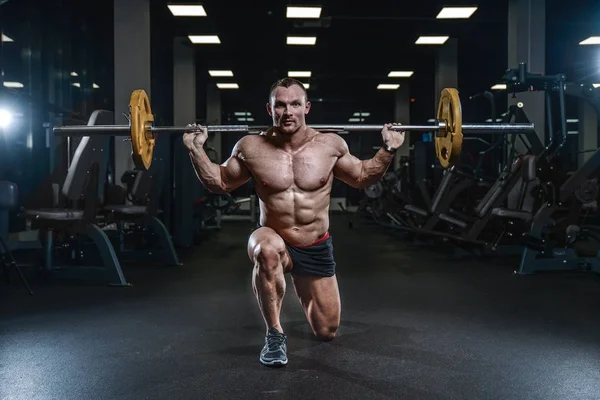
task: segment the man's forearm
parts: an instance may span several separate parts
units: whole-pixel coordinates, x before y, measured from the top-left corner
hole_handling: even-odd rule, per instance
[[[388,168],[395,155],[391,153],[382,148],[381,147],[372,159],[362,161],[362,168],[360,180],[360,188],[366,188],[382,178]]]
[[[209,191],[216,193],[222,193],[225,191],[223,188],[221,173],[221,166],[212,162],[203,149],[194,149],[189,151],[191,160],[198,178]]]

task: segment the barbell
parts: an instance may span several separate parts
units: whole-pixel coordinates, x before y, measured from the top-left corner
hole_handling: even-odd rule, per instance
[[[463,124],[461,104],[457,89],[451,88],[444,88],[441,93],[435,125],[395,125],[391,129],[405,131],[435,132],[435,149],[437,157],[443,167],[447,168],[453,165],[459,160],[462,148],[463,132],[476,134],[495,133],[507,134],[534,131],[534,123],[507,123]],[[149,99],[144,90],[139,89],[132,92],[129,105],[130,112],[129,125],[59,126],[53,128],[54,134],[58,136],[88,136],[95,135],[130,136],[132,148],[132,159],[137,169],[147,170],[151,165],[155,141],[155,133],[180,133],[189,132],[195,128],[187,127],[163,126],[154,126],[154,120]],[[384,125],[309,125],[313,129],[323,132],[377,132],[382,130]],[[207,125],[208,132],[233,132],[242,133],[263,132],[269,129],[269,126],[229,125]]]

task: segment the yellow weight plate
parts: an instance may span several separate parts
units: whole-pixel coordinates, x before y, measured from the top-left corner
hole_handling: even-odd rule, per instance
[[[132,151],[132,158],[136,167],[141,170],[146,170],[151,166],[155,141],[154,135],[150,129],[154,120],[149,100],[147,94],[144,90],[140,89],[132,92],[129,105],[130,109],[130,123]]]
[[[435,138],[436,155],[443,167],[448,168],[456,163],[460,158],[462,147],[463,134],[462,133],[462,114],[460,98],[457,89],[453,88],[444,88],[441,94],[438,108],[437,119],[441,123],[439,132]]]

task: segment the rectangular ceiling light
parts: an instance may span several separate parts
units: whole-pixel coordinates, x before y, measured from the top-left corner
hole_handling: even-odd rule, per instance
[[[23,84],[19,82],[6,81],[3,83],[4,87],[11,88],[23,88],[24,86]]]
[[[388,75],[388,77],[392,78],[403,77],[411,77],[414,73],[414,71],[391,71]]]
[[[300,78],[304,78],[311,77],[311,71],[288,71],[288,77]]]
[[[81,86],[82,85],[78,82],[74,82],[73,84],[72,82],[72,86],[80,88]]]
[[[507,85],[505,84],[496,84],[491,87],[491,90],[505,90],[507,89]]]
[[[70,71],[70,76],[74,77],[78,77],[79,76],[77,72],[73,71],[71,73]]]
[[[217,83],[217,87],[220,89],[239,89],[239,87],[237,83]]]
[[[370,116],[370,113],[368,112],[357,112],[353,113],[353,116],[356,117],[366,117]]]
[[[566,122],[569,123],[577,123],[580,121],[577,119],[567,119]]]
[[[249,118],[243,117],[237,118],[238,121],[243,122],[254,122],[254,118],[250,117]]]
[[[188,37],[193,44],[219,44],[221,43],[219,37],[216,35],[189,35]]]
[[[600,87],[600,83],[595,83],[594,82],[593,87],[596,88]]]
[[[320,18],[322,9],[322,7],[299,7],[287,6],[286,18]]]
[[[248,116],[252,114],[249,112],[243,111],[245,112],[234,112],[234,115],[237,116]]]
[[[592,36],[580,42],[579,45],[596,45],[600,44],[600,36]]]
[[[348,122],[360,122],[363,120],[360,118],[349,118]]]
[[[210,70],[208,71],[211,77],[233,77],[233,72],[230,70]]]
[[[309,37],[305,36],[304,37],[294,36],[287,36],[287,42],[286,40],[287,45],[315,45],[316,43],[316,37],[314,36]]]
[[[95,90],[96,89],[100,88],[99,85],[98,85],[95,83],[93,83],[92,86]]]
[[[308,90],[310,88],[310,84],[308,83],[302,83],[305,89]]]
[[[377,87],[378,90],[396,90],[398,89],[400,85],[398,84],[379,84]]]
[[[473,13],[477,10],[477,7],[444,7],[436,17],[438,19],[467,19],[471,17]]]
[[[422,45],[440,45],[445,43],[449,38],[449,36],[420,36],[415,43],[415,44]]]
[[[203,5],[183,5],[169,4],[168,7],[171,12],[174,16],[184,16],[188,17],[192,16],[197,17],[206,17],[207,15]]]
[[[2,42],[14,42],[14,40],[8,36],[4,34],[2,34]]]

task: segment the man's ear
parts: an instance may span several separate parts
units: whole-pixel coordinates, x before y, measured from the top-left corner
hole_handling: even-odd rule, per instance
[[[311,102],[309,101],[307,101],[305,107],[305,115],[309,113],[311,106]]]
[[[269,115],[270,116],[272,116],[273,112],[272,111],[272,107],[269,101],[267,104],[266,102],[266,108]]]

